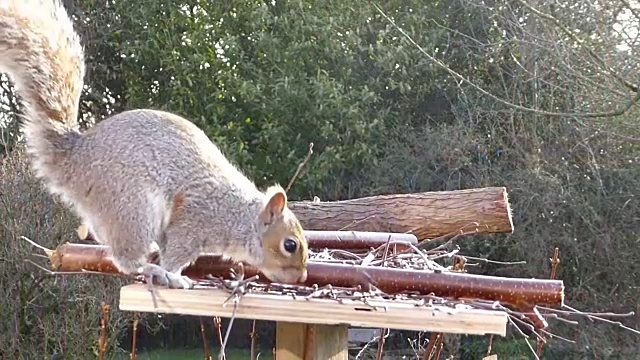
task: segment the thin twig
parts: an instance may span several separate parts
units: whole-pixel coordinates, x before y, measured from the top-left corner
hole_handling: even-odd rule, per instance
[[[493,260],[488,259],[484,258],[480,258],[467,256],[465,255],[464,257],[470,260],[480,261],[481,262],[497,264],[502,265],[521,265],[526,264],[526,261],[517,261],[509,262]]]
[[[132,345],[130,359],[132,360],[136,360],[137,356],[137,349],[136,351],[137,345],[137,331],[139,320],[139,314],[138,312],[134,312],[133,317],[133,321],[132,332],[133,330],[132,339]]]
[[[251,340],[251,360],[256,360],[257,358],[257,344],[256,337],[257,339],[256,326],[256,321],[255,318],[252,322],[252,328],[250,336]]]
[[[213,320],[217,335],[219,344],[222,349],[223,340],[221,326],[221,318],[217,316],[216,315]],[[223,359],[225,359],[225,356],[222,352]]]
[[[200,324],[200,328],[203,344],[203,346],[204,356],[206,360],[211,360],[211,358],[209,354],[209,350],[208,345],[206,333],[204,323],[202,317],[199,317]]]
[[[546,311],[560,314],[569,316],[570,315],[579,315],[587,317],[630,317],[636,315],[633,311],[625,313],[616,313],[604,312],[600,313],[592,312],[583,312],[572,308],[567,305],[563,305],[572,311],[569,311],[541,306],[537,306],[537,308]]]
[[[555,338],[571,343],[576,344],[576,341],[568,339],[552,333],[546,330],[542,329],[538,330],[547,335],[551,338]]]
[[[50,270],[35,262],[29,259],[24,259],[23,261],[31,264],[38,268],[50,276],[56,276],[79,275],[90,275],[113,276],[123,278],[131,280],[137,280],[137,277],[120,273],[116,273],[93,271],[88,270],[76,271],[66,271],[58,272]]]
[[[554,280],[556,278],[557,274],[557,269],[560,262],[559,253],[559,248],[556,247],[554,250],[554,255],[552,259],[551,260],[552,267],[550,277],[550,279]]]
[[[430,262],[426,255],[416,246],[410,243],[406,243],[406,245],[407,245],[416,252],[416,254],[420,256],[420,258],[424,261],[425,265],[431,264],[430,263]]]
[[[575,31],[573,31],[565,26],[556,18],[535,8],[523,0],[518,0],[518,2],[540,18],[551,22],[566,35],[568,36],[586,50],[589,54],[600,66],[617,80],[630,91],[637,93],[639,92],[638,86],[630,83],[625,78],[612,68],[608,66],[604,60],[589,47],[584,45],[584,40],[577,36]]]
[[[562,306],[582,315],[584,315],[588,318],[593,321],[596,320],[610,324],[615,325],[616,325],[621,328],[632,332],[636,334],[640,334],[640,331],[629,327],[624,325],[620,322],[618,321],[614,321],[603,318],[599,316],[589,315],[586,313],[581,312],[575,309],[574,309],[567,305]]]
[[[381,333],[379,335],[374,337],[363,346],[355,357],[355,360],[360,360],[364,354],[367,349],[374,344],[374,343],[379,342],[380,337],[385,336],[383,337],[387,337],[391,334],[389,333],[384,334],[383,332],[379,332]]]
[[[107,346],[107,329],[109,316],[110,306],[102,301],[101,307],[102,308],[101,331],[99,339],[99,359],[104,360],[106,352]]]
[[[480,223],[474,222],[456,231],[441,236],[437,238],[430,239],[426,239],[417,244],[417,247],[423,249],[437,241],[449,239],[446,242],[434,248],[429,250],[429,252],[436,251],[447,248],[452,242],[460,237],[468,235],[476,234],[478,231],[477,227],[478,227]],[[471,225],[475,225],[475,229],[468,231],[463,229]]]
[[[440,359],[440,355],[443,348],[444,342],[444,333],[443,333],[440,339],[435,357],[436,360]]]
[[[557,273],[557,269],[560,262],[559,255],[559,248],[555,246],[554,250],[554,254],[551,260],[551,268],[550,279],[553,280],[556,278]],[[542,356],[542,352],[544,347],[545,342],[539,339],[537,345],[537,352],[538,356]],[[541,338],[544,339],[546,334],[551,334],[541,329],[542,330],[540,334]]]
[[[535,358],[536,360],[540,360],[538,356],[531,345],[528,340],[529,336],[524,333],[514,322],[513,319],[515,318],[511,317],[508,317],[508,322],[513,325],[513,326],[525,339],[525,341],[531,352]]]
[[[310,144],[309,142],[308,152],[304,159],[303,160],[298,166],[295,173],[294,174],[290,180],[285,190],[287,193],[299,175],[301,171],[308,161],[313,153],[313,147],[314,145],[312,141]]]
[[[355,220],[343,227],[339,229],[338,230],[338,231],[342,231],[347,229],[358,224],[373,218],[376,216],[374,215],[370,215],[362,219]]]
[[[27,241],[29,243],[33,246],[39,249],[45,251],[43,252],[48,253],[52,252],[52,250],[47,248],[24,236],[19,237],[23,240]]]
[[[219,360],[224,360],[226,357],[225,352],[225,348],[231,331],[234,320],[236,316],[236,313],[238,305],[238,298],[234,299],[234,306],[231,318],[226,332],[225,337],[222,343],[219,355]]]
[[[435,353],[436,346],[440,343],[443,335],[442,333],[432,333],[428,342],[428,344],[423,356],[423,360],[430,360]]]
[[[485,357],[487,357],[491,355],[491,353],[493,342],[494,336],[492,333],[489,338],[489,342],[487,350]]]
[[[592,113],[571,113],[553,112],[530,108],[512,103],[493,94],[483,88],[452,69],[444,63],[426,52],[418,43],[401,28],[384,12],[375,4],[373,4],[377,11],[395,28],[421,53],[431,61],[447,72],[453,77],[464,83],[468,84],[482,94],[490,98],[499,103],[520,111],[542,115],[558,117],[574,117],[590,118],[613,117],[622,115],[635,105],[640,99],[640,91],[636,91],[636,95],[623,106],[613,111]]]

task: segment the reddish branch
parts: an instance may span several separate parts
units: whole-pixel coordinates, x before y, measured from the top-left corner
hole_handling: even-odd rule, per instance
[[[564,286],[562,280],[507,278],[450,272],[419,271],[369,266],[362,266],[316,262],[311,261],[308,266],[308,276],[305,285],[348,287],[362,286],[367,290],[371,284],[388,294],[412,292],[427,295],[432,294],[439,297],[461,299],[479,299],[509,304],[519,309],[528,309],[536,305],[559,307],[563,304],[564,294]],[[107,273],[118,273],[108,253],[108,248],[104,246],[66,243],[47,254],[55,271],[64,272],[75,272],[84,270]],[[214,255],[203,255],[184,270],[183,274],[195,280],[204,278],[208,275],[230,279],[230,269],[238,265]],[[246,278],[260,274],[253,266],[243,264]],[[268,282],[263,275],[260,281]]]
[[[99,359],[104,360],[107,348],[107,325],[109,321],[110,305],[106,304],[103,301],[102,306],[102,314],[103,316],[101,320],[101,331],[99,339]]]
[[[133,316],[132,337],[132,341],[131,354],[130,359],[133,360],[137,360],[137,332],[139,320],[139,317],[138,312],[134,312]]]

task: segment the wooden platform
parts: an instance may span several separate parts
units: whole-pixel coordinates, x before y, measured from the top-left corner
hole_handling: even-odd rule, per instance
[[[368,327],[437,332],[481,335],[485,334],[506,335],[507,316],[504,312],[496,311],[468,309],[457,309],[441,306],[417,306],[415,302],[407,301],[371,300],[368,305],[358,300],[353,300],[309,299],[284,295],[273,295],[262,293],[248,293],[243,296],[236,312],[237,318],[275,321],[279,322],[333,325],[348,325],[356,327]],[[199,288],[187,290],[166,289],[158,287],[157,309],[155,309],[149,292],[144,284],[134,284],[121,287],[119,308],[124,311],[152,312],[204,316],[217,316],[231,318],[234,306],[230,300],[225,307],[221,306],[230,294],[226,290],[209,288]]]

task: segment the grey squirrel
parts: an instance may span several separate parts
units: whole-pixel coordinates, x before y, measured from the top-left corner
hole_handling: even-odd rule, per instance
[[[293,283],[306,280],[308,246],[300,222],[288,207],[286,192],[277,184],[263,192],[234,166],[197,126],[178,115],[158,110],[129,110],[105,119],[82,133],[76,121],[85,72],[84,51],[72,22],[60,0],[0,0],[0,72],[7,73],[14,83],[25,107],[22,128],[35,175],[42,179],[51,193],[58,195],[75,211],[99,242],[109,246],[116,266],[122,273],[143,275],[150,287],[153,282],[172,288],[192,288],[194,283],[179,272],[201,253],[215,253],[256,266],[271,281]],[[146,256],[155,242],[160,249],[160,266],[148,263]]]

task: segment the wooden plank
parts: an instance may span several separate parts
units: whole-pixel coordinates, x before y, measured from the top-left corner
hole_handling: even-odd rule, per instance
[[[348,325],[328,325],[310,324],[286,322],[278,322],[276,333],[276,360],[348,360],[347,334]]]
[[[293,298],[289,296],[249,293],[243,296],[236,312],[236,318],[332,325],[347,324],[357,327],[374,327],[409,330],[482,335],[487,334],[506,335],[507,314],[503,312],[490,310],[479,310],[463,308],[457,309],[446,307],[419,307],[413,302],[405,302],[385,300],[368,300],[369,306],[359,301],[345,299],[340,302],[328,299],[307,299],[303,297]],[[145,284],[134,284],[121,287],[119,306],[121,310],[130,311],[170,313],[189,315],[231,317],[234,304],[228,303],[224,308],[222,304],[230,294],[224,290],[200,287],[182,290],[157,287],[157,300],[158,308],[154,309],[150,293]]]

